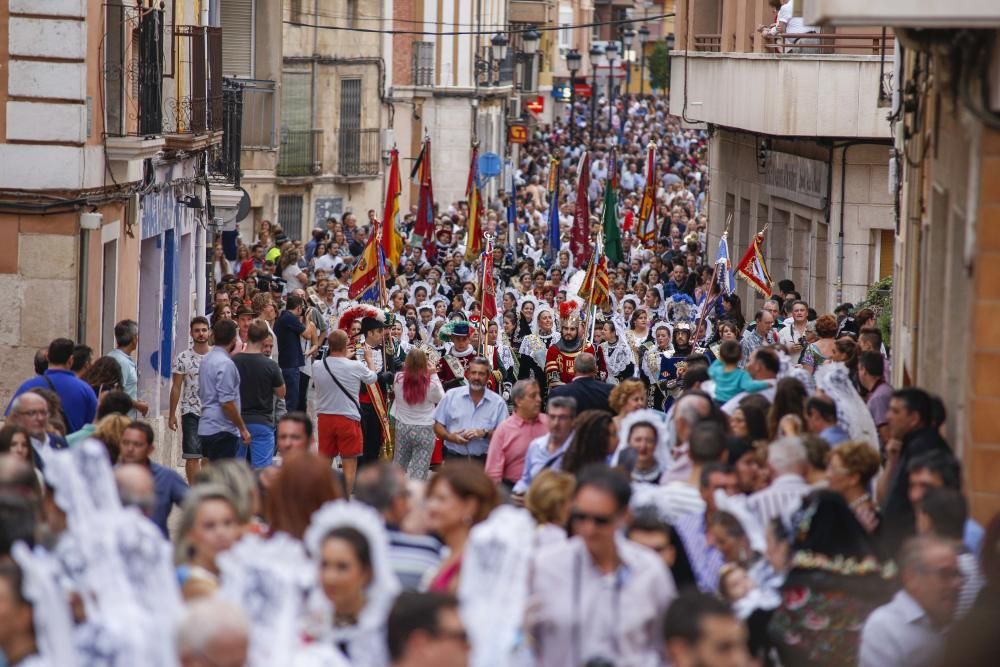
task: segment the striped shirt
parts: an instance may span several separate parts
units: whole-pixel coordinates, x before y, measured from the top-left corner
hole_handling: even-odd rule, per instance
[[[772,481],[770,486],[749,496],[747,500],[747,507],[757,518],[761,526],[767,526],[772,519],[790,515],[800,507],[802,498],[809,494],[812,489],[800,475],[790,473],[780,475]]]
[[[436,539],[425,535],[409,534],[387,525],[387,530],[389,538],[389,556],[390,564],[403,589],[413,591],[419,590],[423,579],[429,573],[436,571],[441,561],[442,544]]]
[[[724,562],[721,552],[707,542],[705,520],[704,514],[689,514],[681,517],[673,524],[682,542],[695,577],[698,588],[702,592],[715,594],[718,590],[719,572]]]

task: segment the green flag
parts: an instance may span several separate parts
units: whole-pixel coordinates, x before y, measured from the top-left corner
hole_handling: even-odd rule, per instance
[[[617,199],[612,181],[609,177],[606,186],[603,205],[603,232],[605,240],[605,254],[609,263],[618,263],[624,261],[624,255],[617,215]]]

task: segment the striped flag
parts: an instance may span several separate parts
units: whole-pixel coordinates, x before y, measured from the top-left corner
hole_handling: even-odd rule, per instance
[[[592,259],[578,292],[578,296],[603,311],[610,307],[609,286],[609,276],[607,268],[607,257],[602,253],[596,259]]]
[[[466,191],[469,211],[466,234],[467,234],[465,260],[470,263],[474,262],[483,251],[483,231],[481,221],[482,210],[483,206],[481,192],[481,185],[478,170],[478,148],[473,146],[469,174]]]
[[[384,262],[384,255],[378,241],[380,235],[372,234],[368,242],[364,248],[357,264],[353,272],[348,292],[348,298],[369,301],[375,301],[377,297],[378,281],[380,270],[380,260]]]
[[[646,181],[639,209],[638,218],[637,236],[645,248],[652,248],[655,242],[656,232],[656,206],[655,195],[656,191],[655,168],[655,144],[650,144],[647,156],[647,168]]]

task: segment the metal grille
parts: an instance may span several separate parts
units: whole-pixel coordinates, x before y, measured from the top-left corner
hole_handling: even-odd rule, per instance
[[[295,240],[301,239],[302,216],[303,210],[303,196],[299,195],[280,195],[278,203],[278,222],[284,232],[290,239]]]
[[[312,80],[310,72],[283,72],[282,87],[282,106],[281,145],[279,155],[278,174],[282,176],[303,176],[320,172],[322,131],[312,129]]]
[[[354,174],[358,172],[358,166],[361,160],[361,79],[342,79],[340,87],[340,126],[338,134],[338,171],[342,174]]]
[[[178,26],[174,33],[182,77],[177,97],[165,99],[164,131],[169,134],[199,134],[208,131],[218,131],[223,129],[222,76],[222,36],[220,28],[197,26]]]
[[[413,60],[412,77],[413,85],[418,86],[430,86],[434,85],[434,64],[435,44],[432,42],[413,42]]]
[[[275,124],[275,82],[268,80],[253,80],[241,79],[240,82],[243,86],[243,122],[242,131],[243,149],[262,150],[272,149],[276,147]]]

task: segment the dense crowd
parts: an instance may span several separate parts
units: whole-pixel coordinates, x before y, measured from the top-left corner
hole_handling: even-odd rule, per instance
[[[842,303],[834,313],[816,312],[788,279],[778,280],[752,309],[732,289],[732,267],[706,242],[708,173],[704,132],[684,128],[658,97],[631,97],[597,104],[596,128],[586,101],[522,146],[510,180],[485,201],[480,252],[468,200],[436,208],[432,237],[420,238],[417,206],[396,221],[406,243],[398,262],[387,262],[372,297],[350,295],[366,249],[383,227],[375,212],[329,219],[303,243],[265,220],[251,240],[227,233],[215,246],[212,307],[190,321],[190,347],[175,356],[166,424],[142,398],[136,364],[138,323],[125,319],[115,326],[116,350],[102,358],[72,340],[57,337],[36,359],[36,375],[19,386],[0,432],[0,666],[146,665],[216,667],[291,665],[478,665],[742,667],[749,665],[856,666],[995,665],[1000,655],[992,625],[1000,608],[1000,516],[984,528],[970,518],[959,462],[946,438],[944,402],[916,387],[890,387],[890,356],[873,310]],[[606,296],[594,282],[610,219],[621,239],[621,262],[608,256]],[[153,453],[174,430],[182,444],[184,476]]]

